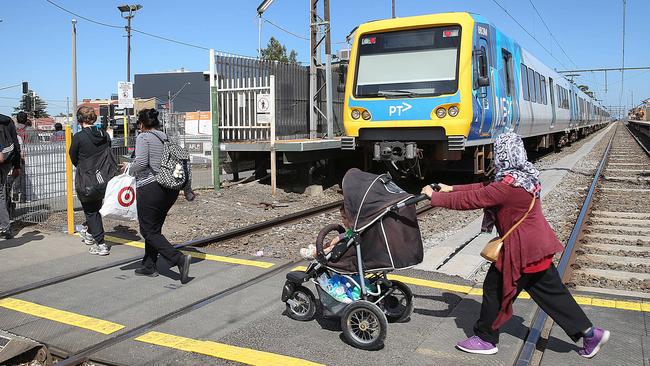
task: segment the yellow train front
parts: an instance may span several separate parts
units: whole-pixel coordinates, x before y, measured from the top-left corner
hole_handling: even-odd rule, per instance
[[[366,157],[378,162],[385,162],[390,170],[399,174],[425,175],[429,169],[456,170],[482,172],[494,137],[509,128],[517,131],[532,148],[557,146],[592,130],[597,125],[606,121],[607,113],[597,102],[525,51],[515,42],[478,15],[466,13],[446,13],[376,21],[363,24],[357,28],[347,70],[344,107],[345,136],[342,141],[342,149],[362,149]]]

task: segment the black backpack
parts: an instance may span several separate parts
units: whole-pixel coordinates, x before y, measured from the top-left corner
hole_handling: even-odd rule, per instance
[[[116,159],[108,142],[107,147],[101,151],[89,157],[79,161],[77,167],[75,185],[78,197],[80,201],[98,201],[103,199],[106,189],[108,181],[117,175],[118,171]],[[80,133],[89,133],[84,130]]]
[[[0,126],[0,147],[1,151],[4,155],[4,160],[7,164],[14,160],[15,154],[17,149],[14,145],[14,140],[11,133],[12,127],[8,124],[13,122],[7,116],[2,116],[3,122]],[[8,121],[6,122],[4,121],[5,117]]]

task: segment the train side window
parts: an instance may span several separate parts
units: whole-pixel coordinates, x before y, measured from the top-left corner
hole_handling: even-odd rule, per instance
[[[513,96],[513,90],[514,86],[512,74],[513,74],[512,55],[506,50],[502,48],[502,55],[504,66],[505,79],[506,87],[506,96]]]
[[[534,78],[534,72],[531,68],[527,68],[528,72],[528,81],[529,91],[530,101],[532,102],[536,102],[536,98]]]
[[[535,98],[536,102],[541,104],[542,102],[541,95],[540,76],[538,72],[534,72],[534,80],[535,92],[536,96]]]
[[[547,103],[546,82],[546,78],[543,76],[542,75],[540,80],[541,80],[540,84],[541,90],[542,102],[545,106]]]
[[[530,100],[529,93],[528,78],[527,68],[522,62],[521,67],[521,76],[522,86],[523,98],[526,102]]]

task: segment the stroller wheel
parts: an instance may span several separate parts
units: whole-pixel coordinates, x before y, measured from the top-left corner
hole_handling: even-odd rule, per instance
[[[370,302],[364,300],[360,300],[349,304],[345,309],[341,321],[341,326],[345,337],[348,342],[355,347],[366,350],[375,350],[381,348],[387,333],[388,322],[384,314],[378,306]]]
[[[295,320],[302,321],[308,321],[313,319],[316,313],[317,307],[315,298],[312,292],[308,289],[302,286],[297,286],[292,294],[286,302],[286,310],[289,317]]]
[[[381,301],[380,306],[383,310],[389,322],[403,322],[409,318],[412,313],[414,308],[412,290],[405,284],[399,281],[391,280],[393,292],[388,296],[387,296]]]

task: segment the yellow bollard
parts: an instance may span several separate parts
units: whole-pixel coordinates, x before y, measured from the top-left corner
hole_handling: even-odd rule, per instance
[[[74,217],[73,194],[73,168],[69,153],[72,141],[72,136],[71,125],[66,125],[65,135],[66,147],[65,151],[66,155],[66,181],[67,203],[67,228],[68,234],[74,234],[75,230],[74,225]]]
[[[125,115],[123,124],[124,128],[124,146],[127,147],[128,147],[128,139],[129,127],[128,118],[130,118],[126,116]]]

